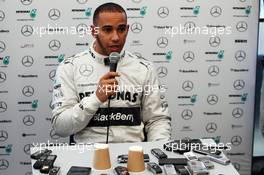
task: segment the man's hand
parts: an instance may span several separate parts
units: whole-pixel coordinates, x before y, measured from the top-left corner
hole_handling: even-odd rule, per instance
[[[119,74],[116,72],[109,72],[105,74],[105,75],[100,78],[99,83],[99,84],[96,91],[96,95],[101,102],[105,102],[110,96],[116,94],[116,91],[118,83],[115,77],[119,77]]]

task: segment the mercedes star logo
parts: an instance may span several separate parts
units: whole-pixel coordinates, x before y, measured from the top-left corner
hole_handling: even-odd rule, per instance
[[[210,11],[211,16],[215,17],[219,17],[222,13],[222,11],[221,7],[217,6],[213,6]]]
[[[27,37],[32,35],[33,33],[33,27],[29,25],[24,25],[23,27],[22,25],[21,32],[22,35]]]
[[[23,57],[22,60],[22,65],[26,67],[31,67],[33,65],[34,61],[33,57],[28,55],[27,55]]]
[[[232,145],[237,146],[239,146],[242,142],[242,137],[237,135],[235,137],[234,135],[231,139],[231,141]]]
[[[169,9],[166,7],[160,7],[157,12],[158,16],[162,18],[166,18],[169,14]]]
[[[0,159],[0,170],[4,170],[8,169],[9,165],[9,162],[8,161],[4,159]]]
[[[25,117],[24,115],[23,121],[24,125],[29,126],[33,125],[35,122],[35,118],[31,115],[26,115]]]
[[[49,18],[52,20],[58,20],[60,18],[60,14],[61,14],[59,10],[57,9],[50,9],[50,10],[48,14]]]
[[[208,70],[208,74],[211,76],[217,76],[219,73],[219,67],[215,65],[213,65],[209,67]]]
[[[5,13],[1,10],[0,11],[0,21],[3,21],[5,17]]]
[[[211,122],[207,124],[206,127],[206,131],[209,133],[214,133],[217,129],[217,124],[213,122]]]
[[[183,90],[187,92],[191,91],[191,89],[192,91],[194,86],[193,82],[192,82],[188,80],[184,82],[183,81],[182,88]]]
[[[28,155],[30,155],[30,148],[33,147],[33,144],[26,144],[24,147],[24,153]]]
[[[4,42],[0,41],[0,53],[4,51],[6,48],[6,46]]]
[[[50,80],[54,81],[56,74],[56,70],[51,70],[49,74],[49,76]]]
[[[83,34],[82,35],[87,33],[89,31],[89,27],[85,24],[83,23],[79,23],[81,24],[78,24],[76,28],[76,32],[79,34]]]
[[[0,132],[0,142],[3,142],[7,140],[8,138],[8,133],[6,131],[2,130]]]
[[[213,94],[211,96],[210,94],[207,98],[207,100],[208,104],[213,105],[217,104],[218,102],[218,96],[217,96]]]
[[[84,4],[87,3],[88,0],[78,0],[76,1],[80,4]]]
[[[7,105],[4,101],[0,101],[0,113],[5,112],[7,109]]]
[[[50,137],[55,140],[59,139],[61,137],[56,134],[54,129],[53,128],[50,132]]]
[[[49,43],[49,47],[52,51],[56,51],[60,49],[61,45],[61,42],[57,40],[51,40]]]
[[[242,90],[245,86],[245,82],[246,81],[242,80],[238,79],[240,80],[235,80],[233,84],[233,87],[237,90]]]
[[[6,79],[6,74],[4,72],[0,72],[0,83],[3,83]]]
[[[168,73],[168,69],[166,67],[162,66],[161,66],[157,68],[157,73],[159,78],[161,78],[166,77]]]
[[[188,120],[192,118],[193,116],[193,112],[191,111],[192,110],[186,109],[182,111],[181,116],[184,120]]]
[[[244,60],[246,57],[246,52],[242,50],[238,50],[235,54],[235,56],[236,60],[240,62]]]
[[[192,51],[188,51],[184,53],[183,56],[184,61],[189,62],[193,61],[195,57],[194,53]]]
[[[241,32],[245,32],[248,28],[248,26],[247,22],[243,21],[239,21],[236,26],[237,31]]]
[[[189,21],[185,23],[184,26],[185,31],[190,32],[191,32],[196,28],[196,24],[194,22],[190,21]]]
[[[220,45],[221,41],[219,37],[217,36],[213,37],[210,37],[209,42],[210,46],[212,47],[216,47]]]
[[[79,69],[79,73],[83,76],[88,77],[93,73],[93,66],[84,64],[82,64]]]
[[[168,38],[164,37],[159,37],[157,41],[157,46],[160,48],[164,48],[168,46]]]
[[[21,3],[24,5],[30,5],[31,4],[33,0],[21,0]]]
[[[232,116],[235,118],[239,118],[242,117],[244,112],[242,108],[237,108],[239,107],[235,108],[234,108],[232,112]]]
[[[131,31],[134,33],[140,33],[141,32],[143,27],[142,26],[139,22],[134,22],[131,26]]]
[[[32,86],[28,85],[26,86],[22,89],[22,91],[23,95],[27,97],[31,97],[34,93],[34,88]]]

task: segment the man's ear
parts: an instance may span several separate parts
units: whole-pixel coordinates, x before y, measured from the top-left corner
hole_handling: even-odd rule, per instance
[[[90,26],[92,30],[91,32],[93,37],[96,38],[99,32],[99,28],[97,26],[93,25]]]

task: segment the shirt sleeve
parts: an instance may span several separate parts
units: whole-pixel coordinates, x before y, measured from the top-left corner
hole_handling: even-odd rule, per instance
[[[58,67],[56,73],[56,78],[54,82],[53,88],[53,92],[52,107],[53,107],[52,114],[52,126],[55,131],[59,136],[66,137],[76,133],[80,131],[85,128],[93,116],[100,106],[101,102],[97,97],[95,93],[88,97],[84,97],[80,102],[78,96],[78,94],[74,82],[74,71],[73,69],[74,65],[72,64],[61,63]]]
[[[154,67],[152,64],[148,66],[149,68],[146,78],[145,82],[144,92],[142,102],[142,113],[143,121],[145,125],[145,130],[147,134],[147,140],[150,141],[165,140],[169,140],[171,136],[171,119],[169,115],[167,102],[163,100],[161,100],[160,88],[157,76],[155,70],[154,72]]]

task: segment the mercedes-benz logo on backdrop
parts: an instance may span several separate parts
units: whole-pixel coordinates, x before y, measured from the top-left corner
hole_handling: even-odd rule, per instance
[[[221,39],[217,36],[213,37],[210,37],[209,42],[210,46],[212,47],[216,47],[220,45],[221,41]]]
[[[33,27],[30,25],[24,25],[23,27],[22,25],[21,32],[22,35],[27,37],[32,35],[33,33]]]
[[[30,126],[34,124],[35,122],[35,118],[31,115],[27,115],[23,117],[23,124],[27,126]]]
[[[55,140],[59,139],[61,137],[56,134],[54,129],[53,128],[50,132],[50,137]]]
[[[79,23],[81,24],[78,24],[76,28],[76,32],[79,34],[85,34],[89,31],[89,27],[85,24],[83,23]]]
[[[31,97],[34,93],[34,88],[32,86],[28,85],[26,86],[24,86],[24,88],[22,90],[23,95],[27,97]]]
[[[192,91],[194,86],[193,82],[192,82],[188,80],[184,82],[183,81],[182,88],[183,90],[187,92]]]
[[[209,67],[208,70],[208,74],[211,76],[217,76],[219,73],[219,67],[215,65],[213,65]]]
[[[54,81],[56,74],[56,70],[52,70],[49,72],[49,76],[50,80]]]
[[[158,16],[162,18],[166,18],[169,14],[169,9],[166,7],[160,7],[157,12]]]
[[[240,79],[239,80],[235,80],[233,84],[233,87],[237,90],[242,90],[245,86],[245,81]]]
[[[206,127],[206,131],[209,133],[214,133],[217,129],[217,124],[213,122],[211,122],[207,124]]]
[[[0,170],[4,170],[8,169],[9,165],[9,162],[5,159],[0,159]]]
[[[56,9],[50,9],[49,13],[48,14],[49,18],[52,20],[58,20],[60,17],[60,13],[61,15],[60,10]]]
[[[243,32],[247,31],[248,27],[248,26],[247,22],[243,21],[239,21],[236,26],[237,31],[242,32]]]
[[[241,118],[243,116],[244,112],[242,108],[236,107],[238,108],[234,108],[232,112],[232,116],[235,118]]]
[[[25,154],[30,155],[30,148],[33,147],[33,144],[27,144],[23,147],[25,148],[23,149]]]
[[[8,133],[6,131],[2,130],[0,132],[0,142],[3,142],[7,140],[8,138]]]
[[[5,73],[4,72],[0,72],[0,83],[2,83],[6,81],[6,77],[7,78]]]
[[[162,66],[161,66],[157,68],[157,73],[159,78],[161,78],[166,77],[168,73],[168,69],[166,67]]]
[[[4,42],[0,41],[0,53],[4,51],[6,48],[6,46]]]
[[[164,37],[159,37],[157,41],[157,46],[160,48],[164,48],[168,46],[168,41],[169,43],[168,38]]]
[[[34,61],[33,57],[28,55],[27,55],[23,57],[22,60],[22,65],[26,67],[31,67],[33,65]]]
[[[210,11],[211,16],[215,17],[219,17],[222,13],[222,11],[221,7],[217,6],[213,6]]]
[[[0,101],[0,113],[5,112],[7,109],[7,105],[4,101]]]
[[[134,22],[131,26],[131,31],[134,33],[140,33],[141,32],[143,28],[141,23],[137,22]]]
[[[244,60],[246,57],[246,52],[242,50],[238,50],[235,54],[235,59],[240,62]]]
[[[237,135],[235,137],[234,135],[231,139],[231,141],[232,145],[237,146],[239,146],[242,142],[242,137]]]
[[[82,64],[79,69],[79,73],[83,76],[88,77],[91,75],[92,75],[92,74],[94,70],[93,66],[89,64]]]
[[[188,120],[192,118],[193,116],[193,112],[191,111],[192,110],[186,109],[182,111],[181,116],[184,120]]]
[[[192,51],[188,51],[184,53],[183,56],[184,61],[189,62],[193,61],[195,57],[194,53]]]
[[[49,46],[50,50],[55,51],[59,50],[61,46],[61,42],[58,40],[52,40],[49,42]]]
[[[196,24],[194,22],[190,21],[189,21],[185,23],[184,26],[185,31],[189,32],[193,31],[196,27]]]
[[[1,10],[0,11],[0,21],[3,21],[5,17],[5,13]]]
[[[87,3],[88,0],[78,0],[76,1],[80,4],[84,4]]]
[[[29,5],[34,1],[32,0],[21,0],[21,3],[24,5]]]
[[[217,104],[218,102],[218,96],[217,96],[213,94],[211,96],[210,94],[207,98],[207,100],[208,104],[213,105]]]

